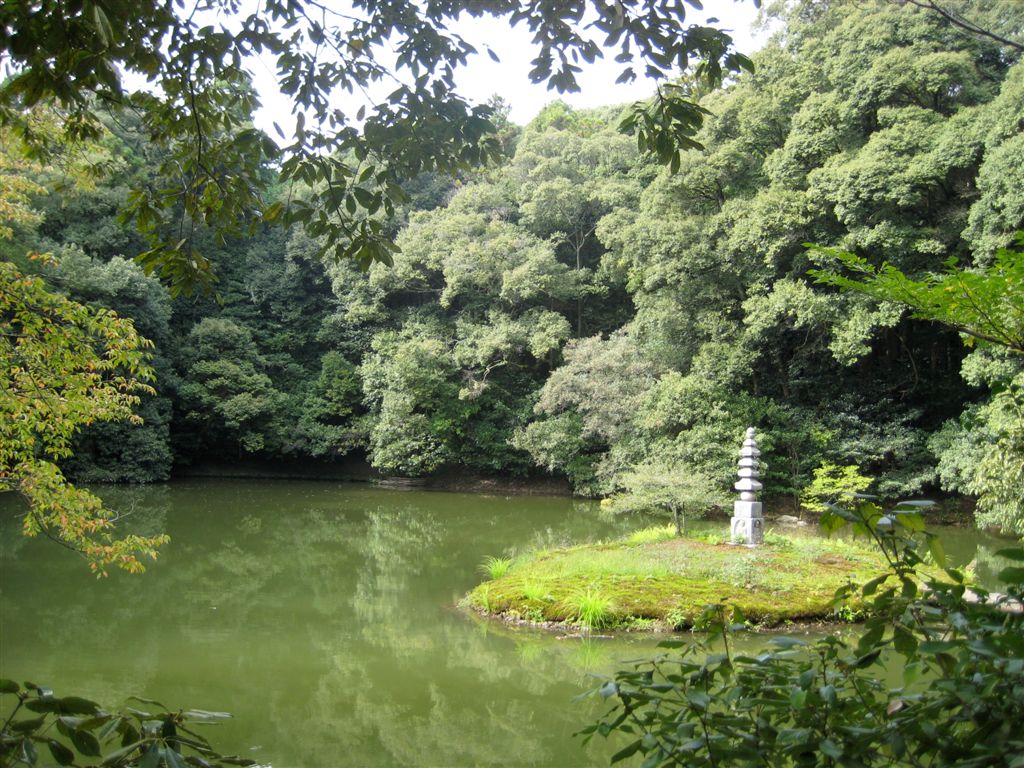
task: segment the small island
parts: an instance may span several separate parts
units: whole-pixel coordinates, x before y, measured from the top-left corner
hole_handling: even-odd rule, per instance
[[[707,604],[724,602],[738,609],[748,623],[766,629],[791,622],[848,620],[856,615],[857,605],[847,605],[838,610],[832,601],[836,590],[851,581],[861,583],[885,571],[886,565],[880,553],[859,542],[799,535],[785,536],[767,532],[764,545],[755,549],[731,545],[726,535],[694,534],[679,538],[672,526],[645,528],[620,541],[541,551],[514,560],[490,558],[483,567],[493,577],[469,592],[463,603],[476,611],[509,621],[597,629],[665,630],[691,628]]]

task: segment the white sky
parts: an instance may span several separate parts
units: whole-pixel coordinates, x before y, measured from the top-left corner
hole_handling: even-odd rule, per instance
[[[535,55],[528,30],[523,25],[512,29],[504,19],[484,18],[466,20],[454,29],[481,52],[455,74],[459,92],[472,103],[482,103],[495,94],[502,96],[512,109],[510,117],[513,122],[524,126],[547,104],[559,97],[576,108],[587,108],[646,99],[653,91],[653,82],[640,76],[631,84],[614,84],[624,66],[613,61],[615,50],[606,58],[589,65],[582,62],[583,71],[577,75],[582,92],[562,95],[529,81],[530,61]],[[713,24],[731,33],[740,52],[751,54],[765,44],[769,32],[752,29],[759,15],[751,0],[706,0],[704,14],[688,9],[686,25],[705,23],[709,17],[719,20]],[[279,138],[273,127],[275,121],[289,137],[294,125],[291,102],[277,91],[272,60],[251,62],[249,68],[263,105],[256,117],[256,125],[275,138]],[[365,100],[344,95],[339,105],[352,115]],[[489,46],[501,59],[500,63],[493,62],[484,50]],[[392,86],[374,96],[384,96]]]

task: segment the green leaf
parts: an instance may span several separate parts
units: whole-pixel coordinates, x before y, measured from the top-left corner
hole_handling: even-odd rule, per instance
[[[877,661],[881,653],[879,650],[875,650],[860,657],[854,662],[854,667],[858,669],[862,669],[872,665]]]
[[[873,595],[877,590],[877,588],[889,578],[890,574],[883,574],[883,575],[875,578],[865,583],[861,590],[863,596],[867,597]]]
[[[946,561],[946,554],[943,546],[938,536],[930,535],[928,539],[927,543],[933,562],[940,567],[945,567]]]
[[[1020,547],[1015,547],[1011,548],[1006,548],[995,551],[996,556],[1019,562],[1024,562],[1024,548]]]
[[[630,757],[636,753],[641,748],[642,743],[639,739],[614,754],[611,758],[610,763],[614,764]]]
[[[167,747],[164,752],[165,762],[168,768],[187,768],[187,763],[182,758],[179,753],[170,747]]]
[[[31,711],[39,713],[52,713],[57,714],[61,712],[60,701],[51,696],[48,696],[30,700],[25,703],[25,707]]]
[[[145,704],[156,706],[166,711],[167,708],[162,704],[160,702],[153,699],[136,696],[128,696],[127,700],[132,701],[136,701]]]
[[[696,708],[703,711],[707,709],[711,703],[711,699],[709,695],[701,691],[691,689],[687,689],[685,693],[687,700]]]
[[[48,739],[47,745],[53,758],[59,765],[64,766],[70,765],[74,762],[75,756],[73,752],[65,745],[53,739]]]
[[[38,752],[33,742],[28,738],[24,738],[21,743],[24,762],[30,765],[35,765],[38,761]]]
[[[74,730],[71,736],[72,741],[77,750],[84,755],[92,757],[96,757],[100,756],[101,752],[99,741],[91,732],[83,730]]]
[[[95,702],[80,697],[72,696],[60,698],[59,701],[62,714],[94,714],[100,709],[99,705]]]
[[[791,707],[795,710],[801,709],[805,706],[807,697],[807,691],[799,688],[791,691],[789,699]]]
[[[137,768],[157,768],[161,761],[161,750],[156,743],[153,743],[143,756],[139,762]]]
[[[92,7],[93,20],[97,32],[105,46],[109,46],[114,40],[114,34],[108,18],[106,14],[98,2],[93,2]]]
[[[191,709],[183,712],[184,716],[189,719],[204,722],[222,721],[232,718],[231,714],[227,712],[208,711],[197,709]]]
[[[12,694],[20,692],[20,686],[14,681],[7,679],[0,679],[0,694]]]
[[[897,523],[907,530],[915,532],[921,532],[925,530],[925,522],[922,516],[915,512],[906,512],[898,511],[894,516]]]
[[[148,742],[144,740],[139,740],[122,747],[106,756],[100,765],[113,765],[137,750]]]
[[[41,717],[28,720],[21,720],[12,722],[10,725],[11,730],[18,733],[23,733],[35,731],[43,725],[47,719],[45,714]]]
[[[893,640],[893,644],[896,651],[906,656],[912,655],[918,649],[918,640],[910,631],[903,627],[898,626],[894,629]]]
[[[843,751],[831,738],[826,738],[819,742],[818,748],[821,752],[834,760],[840,760],[843,756]]]

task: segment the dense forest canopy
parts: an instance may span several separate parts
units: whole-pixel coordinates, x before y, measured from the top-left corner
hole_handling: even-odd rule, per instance
[[[1008,352],[966,348],[956,332],[910,316],[896,304],[818,284],[807,271],[828,266],[829,255],[804,244],[835,246],[918,277],[951,260],[984,267],[1024,224],[1024,75],[1015,50],[989,37],[972,35],[926,9],[875,0],[867,2],[794,3],[779,11],[785,26],[755,58],[756,70],[701,98],[706,122],[673,174],[638,151],[637,140],[618,132],[622,108],[581,112],[556,101],[522,129],[497,119],[503,159],[486,170],[421,174],[405,186],[409,200],[393,219],[371,216],[400,245],[392,266],[323,259],[324,236],[269,227],[225,240],[198,226],[194,244],[220,268],[217,294],[174,298],[132,260],[150,247],[117,219],[131,188],[160,188],[166,168],[147,128],[131,113],[116,115],[75,155],[27,166],[6,142],[3,177],[30,214],[13,221],[3,255],[75,300],[132,318],[140,334],[153,342],[154,389],[135,408],[143,424],[103,423],[82,430],[64,470],[81,481],[153,481],[207,457],[290,457],[314,462],[364,457],[383,473],[419,476],[454,467],[504,474],[559,473],[581,494],[606,495],[624,487],[637,472],[695,474],[728,489],[738,441],[749,424],[760,428],[770,494],[796,498],[822,464],[855,465],[877,479],[873,490],[888,498],[941,490],[979,493],[978,451],[1001,435],[1022,404],[1005,393],[1024,383],[1021,362]],[[1017,2],[985,4],[991,29],[1011,35],[1024,26],[1024,13]],[[56,266],[44,268],[23,258],[27,252],[53,252]],[[1014,523],[1012,504],[991,512],[993,521]],[[274,187],[274,167],[261,169]]]

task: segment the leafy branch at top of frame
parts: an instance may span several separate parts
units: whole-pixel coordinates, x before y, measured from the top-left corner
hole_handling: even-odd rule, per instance
[[[536,52],[529,78],[561,92],[578,91],[577,74],[606,50],[615,51],[624,81],[641,75],[662,82],[682,71],[710,85],[752,66],[722,30],[685,22],[687,9],[702,7],[696,0],[601,0],[564,4],[527,0],[446,0],[423,5],[401,0],[356,3],[342,14],[315,0],[262,0],[243,14],[234,0],[215,0],[197,14],[198,5],[143,0],[86,0],[73,4],[44,4],[28,14],[17,1],[0,7],[0,35],[14,75],[0,86],[0,122],[19,132],[29,150],[41,153],[54,143],[32,131],[26,115],[36,106],[60,111],[63,143],[102,136],[104,112],[131,111],[153,144],[161,146],[159,182],[135,186],[122,216],[147,235],[153,247],[139,258],[145,269],[167,280],[173,293],[213,286],[215,267],[196,245],[197,224],[209,229],[217,241],[249,234],[265,223],[299,224],[324,242],[324,254],[357,260],[364,267],[375,261],[389,263],[396,248],[381,217],[393,216],[405,196],[401,185],[421,172],[456,173],[500,157],[490,106],[471,106],[456,90],[455,73],[477,50],[450,27],[462,15],[499,17],[529,29]],[[692,147],[705,112],[677,86],[667,85],[648,103],[635,105],[622,128],[636,133],[639,145],[676,170],[680,151]],[[250,124],[258,102],[244,67],[260,55],[274,57],[279,91],[293,102],[291,135],[274,123],[285,145],[281,148]],[[339,109],[335,94],[362,92],[368,104],[353,110]],[[145,76],[150,86],[134,93],[125,87],[122,72]],[[276,174],[289,191],[280,202],[269,200]],[[383,99],[366,96],[387,81],[395,86]]]

